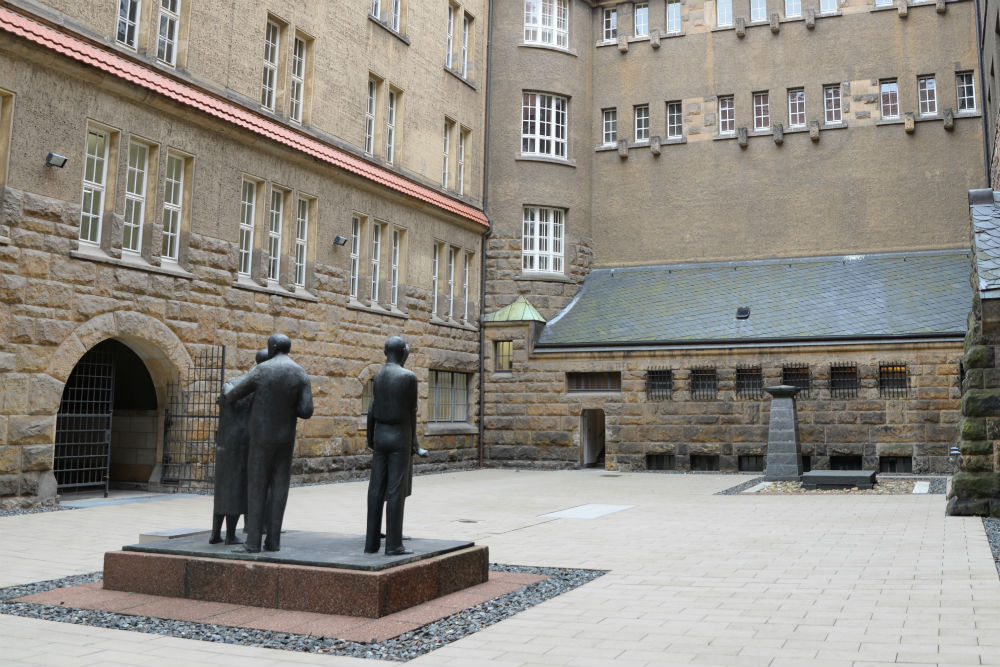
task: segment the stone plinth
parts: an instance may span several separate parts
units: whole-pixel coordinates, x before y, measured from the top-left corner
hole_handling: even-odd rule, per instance
[[[770,481],[799,481],[802,475],[802,457],[795,401],[795,395],[800,389],[787,385],[781,385],[764,388],[772,397],[768,437],[765,480]]]
[[[810,489],[838,489],[847,488],[872,489],[876,479],[876,472],[859,470],[844,471],[836,470],[821,470],[804,473],[801,478],[803,488]]]
[[[489,580],[487,547],[467,542],[415,539],[406,542],[414,554],[390,557],[363,553],[364,537],[291,531],[282,535],[282,551],[256,554],[235,551],[233,546],[208,544],[204,535],[132,545],[105,554],[104,588],[112,590],[287,610],[379,618]]]

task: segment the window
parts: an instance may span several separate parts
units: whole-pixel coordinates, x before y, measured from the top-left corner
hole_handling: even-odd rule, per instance
[[[471,375],[464,373],[435,370],[429,370],[429,397],[430,417],[429,422],[463,422],[468,420],[468,386]]]
[[[643,37],[648,36],[648,11],[649,13],[648,3],[638,3],[634,5],[634,35],[637,37]]]
[[[463,282],[463,321],[468,322],[469,318],[469,296],[472,260],[472,254],[467,252],[465,255]]]
[[[716,25],[719,27],[724,27],[732,25],[732,0],[717,0],[716,7],[717,21]]]
[[[381,0],[372,0],[370,12],[371,16],[377,19],[381,19]]]
[[[835,13],[837,10],[837,0],[820,0],[820,14],[826,14]]]
[[[716,369],[713,367],[706,367],[704,368],[695,368],[690,370],[690,384],[691,398],[694,400],[714,400],[717,395],[718,382]]]
[[[82,210],[79,240],[95,244],[100,242],[102,222],[105,205],[109,135],[103,131],[92,129],[87,133],[83,182]]]
[[[461,63],[461,67],[460,71],[463,78],[467,78],[468,73],[470,36],[470,30],[471,18],[467,15],[465,15],[463,21],[462,44]]]
[[[349,297],[356,300],[358,296],[359,268],[360,260],[360,246],[362,226],[362,222],[360,217],[356,215],[352,216],[351,239],[350,262],[349,289]]]
[[[679,100],[672,102],[668,102],[666,107],[667,113],[667,139],[670,140],[683,138],[683,123],[682,104]]]
[[[378,302],[379,298],[380,274],[380,261],[382,234],[382,225],[375,222],[372,226],[371,257],[371,262],[370,266],[371,272],[371,288],[370,293],[372,302]]]
[[[249,276],[251,272],[254,230],[256,215],[256,205],[258,184],[245,178],[242,183],[241,204],[241,213],[239,229],[239,273]]]
[[[450,148],[451,136],[454,125],[451,121],[445,120],[443,131],[443,145],[442,168],[442,187],[446,189],[449,185]]]
[[[556,208],[524,206],[523,210],[522,271],[562,274],[563,270],[563,255],[562,250],[565,210]]]
[[[295,267],[294,284],[301,287],[305,287],[306,281],[306,276],[309,224],[309,217],[310,200],[303,198],[299,198],[297,207],[295,243]]]
[[[568,0],[525,0],[524,35],[524,42],[529,43],[551,45],[563,48],[568,48]]]
[[[972,72],[960,72],[956,74],[956,84],[958,112],[976,111],[975,88],[973,74]]]
[[[935,79],[932,75],[928,77],[918,77],[918,94],[919,114],[922,116],[933,116],[937,114],[936,91]]]
[[[375,128],[377,95],[378,84],[375,80],[370,78],[368,82],[366,111],[365,122],[365,153],[369,155],[374,155],[374,150]]]
[[[634,107],[634,136],[636,142],[648,142],[649,138],[649,108],[647,104]]]
[[[307,45],[305,40],[297,36],[294,40],[292,59],[291,77],[290,118],[297,122],[302,122],[305,90],[305,80]]]
[[[369,379],[363,386],[361,398],[361,412],[362,416],[367,416],[371,403],[373,395],[373,380]]]
[[[835,398],[856,397],[859,384],[857,368],[856,364],[850,363],[839,363],[837,364],[831,364],[829,380],[830,384],[831,397]]]
[[[454,29],[456,6],[449,4],[448,9],[447,27],[446,48],[446,67],[451,69],[453,63],[454,53]]]
[[[567,99],[560,97],[539,93],[523,93],[522,102],[522,141],[521,150],[522,154],[566,158]]]
[[[669,400],[672,396],[673,382],[672,369],[649,369],[646,375],[646,394],[647,400]]]
[[[666,8],[666,15],[667,21],[666,32],[669,34],[677,34],[681,32],[681,2],[668,2]]]
[[[770,129],[769,96],[768,92],[753,93],[754,131],[764,131]]]
[[[142,229],[144,222],[149,160],[149,146],[135,141],[130,141],[126,183],[126,190],[122,239],[122,250],[126,252],[137,253],[141,252]]]
[[[825,114],[824,119],[825,124],[838,124],[842,122],[841,88],[840,84],[824,87],[824,110]]]
[[[617,8],[605,8],[603,15],[603,41],[615,41],[617,37]]]
[[[875,0],[875,6],[880,7],[888,7],[893,5],[893,0]]]
[[[892,363],[882,363],[879,367],[879,393],[880,397],[905,397],[907,394],[907,368],[905,363],[899,362]]]
[[[794,89],[788,91],[788,126],[791,128],[804,127],[806,123],[805,100],[805,94],[803,89]]]
[[[390,26],[394,31],[399,32],[401,23],[401,0],[392,0],[390,20]]]
[[[440,244],[435,243],[432,252],[432,281],[431,294],[432,302],[431,315],[435,317],[438,313],[439,274],[440,266]]]
[[[742,472],[763,472],[764,470],[765,459],[764,455],[738,455],[738,470]]]
[[[671,454],[646,454],[646,470],[675,470],[675,455]]]
[[[495,371],[512,371],[513,349],[513,341],[509,340],[495,341]]]
[[[116,40],[120,43],[133,49],[137,48],[137,40],[140,5],[140,0],[119,0],[118,5],[118,14],[117,21]]]
[[[268,110],[274,111],[278,76],[278,64],[280,40],[280,26],[269,20],[266,25],[263,74],[261,98],[261,105]]]
[[[456,258],[458,250],[455,248],[448,248],[447,278],[447,285],[448,289],[447,298],[447,317],[452,320],[454,316],[455,275],[456,265]]]
[[[465,159],[468,131],[464,130],[460,130],[457,160],[456,177],[456,190],[459,195],[464,194],[465,168]]]
[[[898,85],[896,80],[887,80],[880,83],[880,93],[881,115],[883,119],[893,119],[899,117],[898,96]]]
[[[733,96],[727,96],[723,97],[719,97],[719,134],[726,135],[735,133],[735,113],[734,100]]]
[[[272,187],[269,211],[269,218],[267,234],[267,278],[271,281],[277,281],[280,277],[280,265],[283,221],[284,215],[285,192]]]
[[[166,164],[162,223],[163,227],[162,237],[161,258],[177,262],[179,256],[179,244],[184,206],[184,184],[185,159],[177,155],[168,154]]]
[[[801,17],[801,0],[785,0],[785,18]]]
[[[750,18],[754,22],[767,20],[767,15],[766,0],[750,0],[750,7],[751,11]]]
[[[392,232],[392,238],[390,276],[390,303],[393,307],[398,305],[398,297],[399,275],[400,259],[401,239],[402,231],[395,228]]]
[[[803,364],[783,365],[782,372],[782,384],[799,388],[799,390],[795,397],[808,397],[810,389],[810,382],[811,382],[809,365]]]
[[[736,371],[736,396],[739,398],[745,398],[756,399],[761,397],[763,386],[763,376],[761,366],[751,366],[749,367],[739,367]]]
[[[608,146],[614,146],[617,142],[617,113],[616,109],[605,109],[603,112],[603,145]]]
[[[879,456],[879,472],[888,473],[913,473],[912,464],[913,458],[909,456]]]
[[[621,392],[621,372],[568,372],[567,377],[567,391],[572,392]]]
[[[178,34],[180,21],[180,0],[160,0],[160,7],[157,46],[157,60],[173,67],[176,63]]]
[[[386,161],[390,165],[394,163],[396,148],[396,117],[398,105],[398,92],[391,88],[388,92],[388,99],[386,119],[385,151]]]

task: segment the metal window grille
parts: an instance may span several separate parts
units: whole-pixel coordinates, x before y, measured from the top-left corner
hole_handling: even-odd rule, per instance
[[[738,467],[739,471],[752,472],[760,472],[764,471],[764,455],[740,455],[738,458]]]
[[[906,456],[879,456],[879,472],[888,473],[912,473],[912,457]]]
[[[782,369],[782,384],[800,388],[797,397],[808,397],[811,383],[810,370],[808,365],[802,364],[796,364],[794,365],[785,365]]]
[[[714,455],[692,454],[690,457],[690,470],[695,471],[719,471],[719,455]]]
[[[361,398],[361,412],[362,416],[367,416],[373,396],[373,382],[370,378],[363,386]]]
[[[907,369],[905,363],[897,362],[895,363],[884,363],[879,365],[879,393],[880,397],[905,397],[907,394]]]
[[[513,341],[509,340],[496,341],[495,347],[496,351],[496,365],[495,369],[498,371],[512,371]]]
[[[471,375],[466,373],[431,370],[429,376],[429,402],[431,411],[430,422],[463,422],[468,420],[468,386]]]
[[[215,448],[219,419],[219,407],[216,401],[224,385],[225,355],[225,346],[203,348],[195,355],[184,382],[179,379],[169,387],[169,403],[166,413],[166,427],[163,457],[163,482],[177,484],[181,486],[203,486],[214,482]]]
[[[705,368],[693,368],[690,372],[690,386],[691,396],[693,400],[713,400],[717,397],[718,383],[717,373],[715,367],[707,367]]]
[[[646,377],[646,394],[648,400],[669,400],[672,398],[673,380],[672,369],[648,369]]]
[[[831,397],[835,398],[856,397],[859,384],[857,365],[853,363],[841,363],[837,364],[831,364],[829,380],[830,384]]]
[[[675,470],[675,455],[671,454],[646,454],[646,470]]]
[[[567,374],[567,381],[568,391],[573,392],[617,392],[621,391],[621,372],[571,372]]]
[[[59,490],[92,486],[106,486],[110,462],[110,449],[114,395],[114,357],[108,350],[92,349],[84,355],[73,370],[64,388],[57,417],[54,459],[54,472]]]
[[[763,384],[763,376],[761,366],[747,366],[745,367],[738,367],[736,371],[736,395],[740,398],[759,398],[762,396]]]

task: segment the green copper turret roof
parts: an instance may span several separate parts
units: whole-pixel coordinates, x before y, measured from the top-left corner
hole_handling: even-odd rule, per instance
[[[493,313],[484,316],[484,322],[506,322],[535,321],[544,322],[546,321],[524,296],[519,296],[513,303]]]

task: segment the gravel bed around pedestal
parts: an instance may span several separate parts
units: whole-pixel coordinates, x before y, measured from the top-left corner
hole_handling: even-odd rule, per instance
[[[737,485],[716,493],[713,495],[736,495],[763,482],[766,478],[762,477],[755,477],[747,481],[741,483]]]
[[[76,507],[57,506],[38,507],[34,508],[14,509],[0,510],[0,518],[11,516],[15,516],[51,512],[77,509]]]
[[[983,517],[984,528],[992,551],[993,559],[999,575],[1000,575],[1000,518]]]
[[[774,482],[768,487],[751,495],[832,495],[839,494],[862,495],[903,495],[912,493],[915,482],[922,481],[929,482],[928,494],[942,494],[946,492],[948,477],[900,477],[878,477],[875,488],[869,489],[846,488],[842,489],[805,489],[800,482]],[[766,477],[758,477],[716,493],[715,495],[738,495],[764,481]]]
[[[11,601],[16,598],[55,589],[102,581],[102,571],[0,589],[0,613],[37,619],[214,642],[275,649],[405,662],[476,632],[547,600],[567,592],[603,575],[607,571],[508,565],[492,563],[490,571],[541,574],[548,578],[490,600],[391,639],[373,643],[355,642],[331,638],[131,615],[126,614]]]

